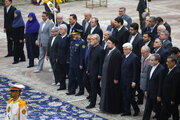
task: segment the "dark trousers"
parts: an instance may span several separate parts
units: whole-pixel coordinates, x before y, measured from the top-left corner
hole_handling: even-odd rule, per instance
[[[97,95],[98,93],[100,97],[101,94],[100,81],[100,79],[98,79],[98,75],[90,75],[90,84],[91,88],[90,95],[90,104],[93,106],[97,105],[96,104]]]
[[[67,68],[66,64],[60,64],[58,61],[58,67],[60,71],[59,70],[60,78],[60,88],[66,88],[66,66]]]
[[[135,93],[136,89],[131,87],[131,85],[124,85],[122,86],[123,100],[123,109],[125,113],[130,114],[131,113],[130,106],[131,104],[135,112],[138,112],[139,111],[139,107],[138,107],[136,102],[135,99]]]
[[[13,46],[14,42],[13,40],[10,40],[10,32],[7,31],[6,33],[7,39],[7,43],[8,55],[13,55],[13,50],[14,52],[13,48],[14,50]]]
[[[75,92],[76,86],[77,83],[79,87],[79,92],[82,93],[84,93],[84,88],[82,76],[83,72],[82,74],[82,70],[79,69],[81,68],[74,68],[70,67],[69,70],[69,78],[68,89],[69,93],[71,93]]]
[[[145,108],[143,118],[143,120],[150,120],[152,109],[153,111],[153,106],[156,111],[156,114],[157,120],[160,120],[161,104],[161,102],[157,102],[157,101],[156,97],[155,99],[152,99],[148,96],[147,96]]]
[[[60,71],[58,66],[58,62],[55,61],[57,60],[50,58],[51,67],[52,67],[55,80],[56,85],[59,81],[60,83]]]
[[[84,87],[85,87],[88,93],[90,93],[91,89],[90,81],[89,74],[88,76],[85,70],[83,73],[83,74]]]
[[[179,116],[178,105],[176,104],[171,105],[170,102],[163,102],[163,105],[161,111],[160,120],[168,120],[169,116],[169,114],[173,116],[173,120],[179,120]]]
[[[29,66],[34,66],[34,58],[29,58]]]
[[[23,49],[24,47],[24,43],[20,43],[19,40],[14,40],[14,62],[18,62],[20,60],[18,59],[25,60],[25,57]]]

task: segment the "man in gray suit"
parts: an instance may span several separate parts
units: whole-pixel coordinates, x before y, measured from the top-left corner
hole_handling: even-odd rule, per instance
[[[45,56],[47,52],[48,42],[49,42],[49,38],[51,35],[51,31],[53,26],[54,26],[53,22],[48,19],[48,14],[45,12],[43,12],[42,15],[42,20],[43,20],[40,24],[40,30],[39,28],[38,38],[36,42],[36,45],[40,46],[39,47],[39,59],[38,66],[36,70],[33,72],[37,73],[41,71],[42,71],[44,60]]]
[[[146,45],[144,45],[141,49],[141,57],[142,55],[141,60],[141,66],[140,81],[140,87],[144,92],[146,90],[148,74],[147,75],[148,68],[149,70],[151,66],[150,61],[150,55],[151,57],[150,48]]]
[[[124,24],[123,25],[127,27],[128,31],[130,28],[130,24],[131,26],[132,21],[131,17],[126,14],[126,8],[124,7],[120,7],[119,10],[119,16],[123,18],[124,22]]]
[[[160,38],[163,42],[163,43],[162,47],[167,51],[168,51],[169,54],[167,55],[170,55],[170,52],[172,48],[172,44],[170,40],[169,39],[169,32],[166,30],[162,30],[160,34]]]

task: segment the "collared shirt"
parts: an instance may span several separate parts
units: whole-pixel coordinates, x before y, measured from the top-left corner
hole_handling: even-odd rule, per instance
[[[152,27],[150,27],[151,31],[152,32],[156,26],[158,24],[156,24]]]
[[[147,47],[150,42],[151,41],[149,41],[145,43],[145,44]]]
[[[91,22],[91,18],[88,22],[86,20],[85,27],[85,31],[86,31],[88,27],[90,22]]]
[[[70,29],[69,34],[73,31],[72,30],[74,27],[76,23],[72,25],[70,25]]]
[[[55,40],[56,36],[54,36],[51,43],[51,48]]]
[[[168,75],[176,66],[176,64],[173,68],[169,69]]]
[[[58,22],[58,29],[60,26],[63,22],[62,20],[59,24]]]
[[[119,27],[121,28],[116,28],[118,29],[118,33],[122,28],[124,26]]]
[[[44,22],[42,26],[42,32],[47,22],[47,20],[45,21]]]
[[[68,34],[66,34],[62,36],[62,40],[66,35]]]
[[[134,40],[137,35],[137,33],[134,35],[132,35],[131,40],[129,42],[132,44]]]
[[[156,50],[155,51],[156,54],[158,52],[160,48],[159,48]]]
[[[91,30],[90,34],[92,34],[95,29],[96,29],[97,25],[96,26],[91,28]]]
[[[107,41],[105,39],[104,42],[105,43],[104,46],[104,51],[106,49],[107,45]]]
[[[9,8],[10,10],[11,5],[9,5],[6,9],[8,14]]]
[[[157,65],[153,66],[150,72],[150,78],[151,80],[152,75],[159,64],[159,62]]]
[[[112,48],[110,51],[109,50],[107,57],[113,50],[117,47]]]
[[[128,55],[124,56],[127,58],[132,52],[132,50]]]

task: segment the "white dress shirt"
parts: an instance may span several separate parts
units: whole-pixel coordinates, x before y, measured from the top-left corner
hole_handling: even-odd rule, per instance
[[[51,43],[51,48],[55,40],[56,36],[54,36]]]
[[[151,80],[152,75],[159,64],[159,62],[157,65],[153,66],[150,72],[150,78]]]
[[[9,8],[10,10],[11,5],[9,5],[6,9],[8,14]]]
[[[115,47],[110,50],[109,51],[107,57],[113,50],[117,47]]]
[[[93,27],[92,26],[90,33],[91,34],[92,34],[94,30],[95,30],[97,26]]]
[[[169,69],[168,75],[176,66],[176,65],[171,69]]]
[[[62,40],[66,35],[68,34],[66,34],[62,36]]]
[[[132,35],[130,42],[132,44],[134,40],[137,35],[137,33],[134,35]]]
[[[149,41],[145,43],[145,44],[147,47],[150,42],[151,41]]]
[[[47,22],[47,20],[45,21],[44,22],[42,26],[42,32]]]

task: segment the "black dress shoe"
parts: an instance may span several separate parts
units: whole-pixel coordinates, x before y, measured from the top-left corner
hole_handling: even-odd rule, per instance
[[[84,94],[85,93],[80,92],[75,95],[76,96],[80,96]]]
[[[154,114],[153,119],[157,119],[157,115],[155,115]]]
[[[27,66],[27,68],[35,67],[33,66],[35,65],[31,65]]]
[[[22,62],[27,61],[25,59],[21,59],[18,61]]]
[[[86,109],[90,109],[96,107],[92,105],[88,105],[86,108]]]
[[[130,116],[132,114],[130,113],[124,113],[120,116]]]
[[[138,111],[137,111],[132,115],[134,116],[138,116],[140,111],[139,109]]]
[[[90,99],[90,96],[87,96],[86,99]]]
[[[17,61],[15,61],[11,64],[16,64],[20,62]]]
[[[138,106],[139,105],[142,105],[143,103],[143,101],[137,101]]]
[[[64,90],[67,88],[62,88],[61,86],[58,90],[57,88],[57,91]],[[67,94],[67,93],[66,92],[66,94]]]
[[[7,55],[3,57],[9,57],[14,56],[10,54]]]
[[[76,93],[74,92],[70,92],[65,94],[69,95],[74,95]]]

